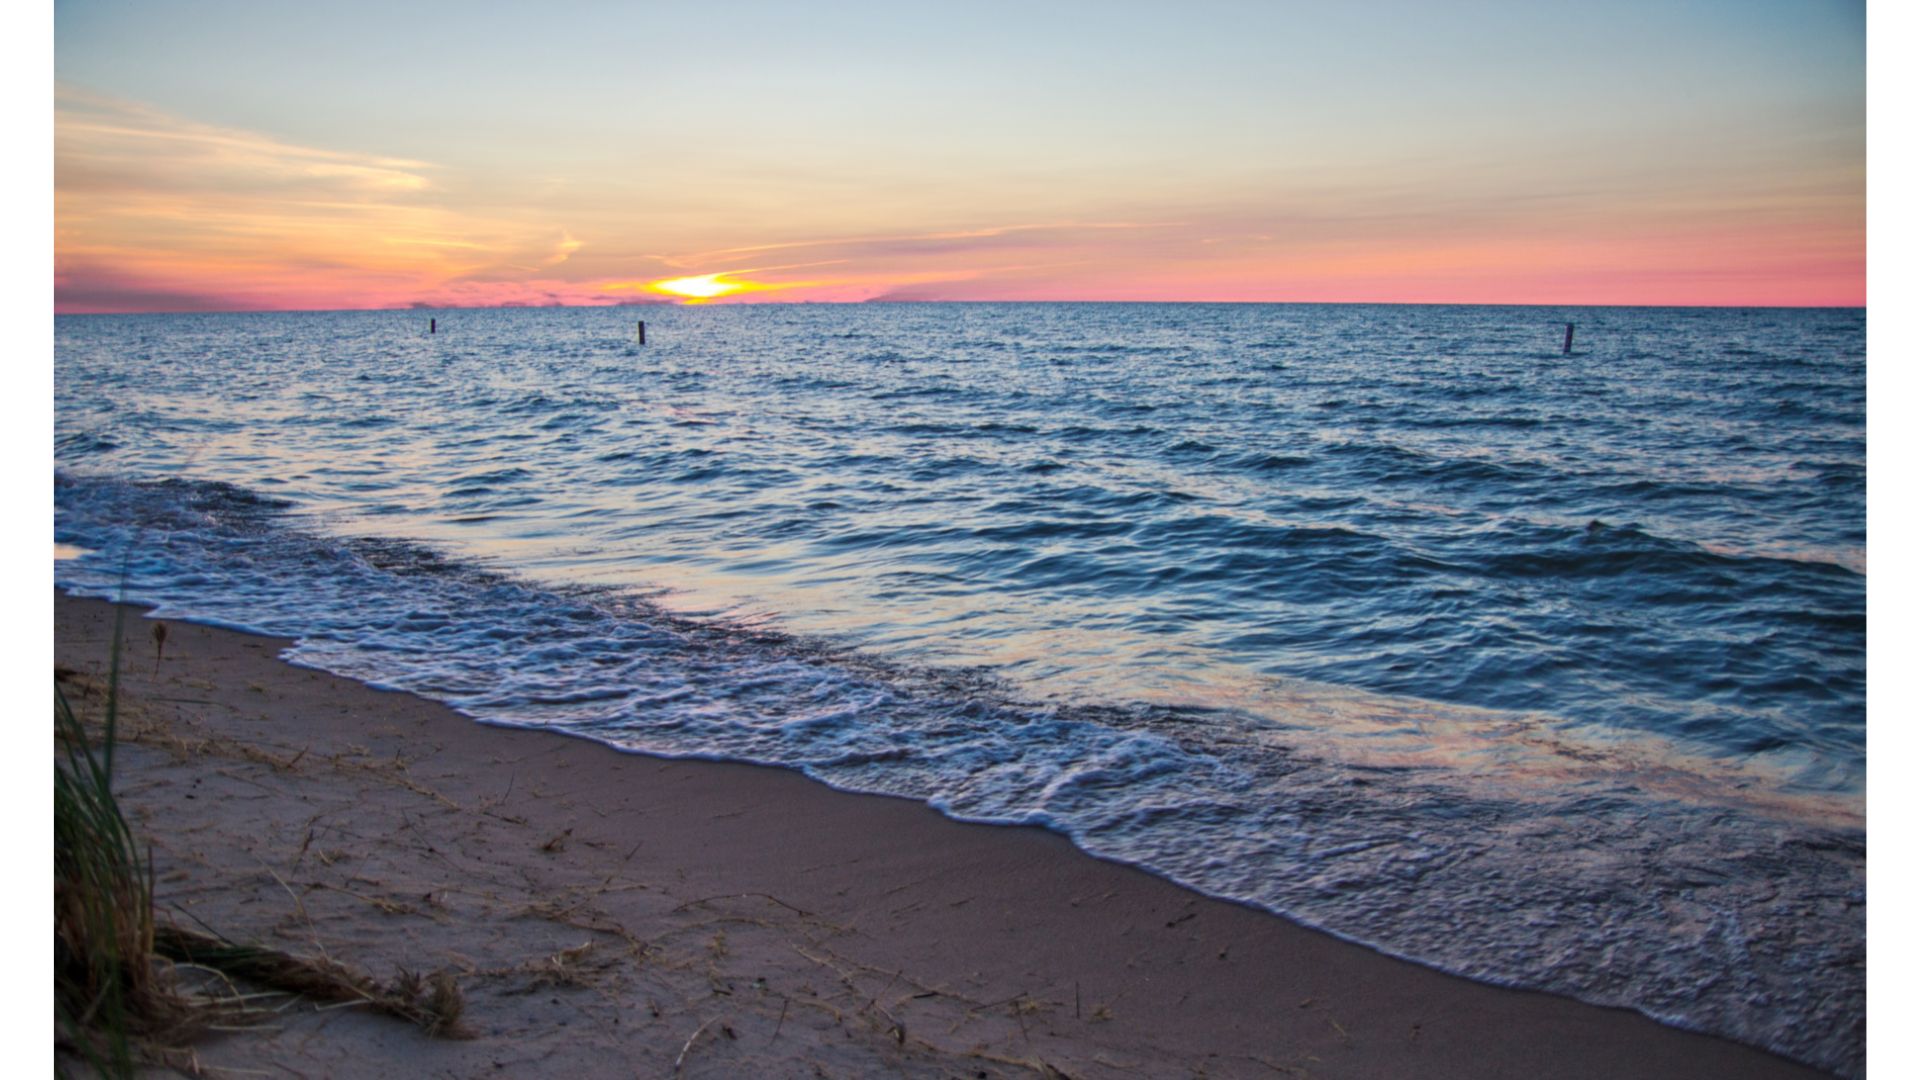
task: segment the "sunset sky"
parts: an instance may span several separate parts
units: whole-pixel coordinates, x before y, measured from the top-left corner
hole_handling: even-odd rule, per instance
[[[1624,3],[834,3],[830,4],[116,3],[64,0],[55,7],[55,299],[58,312],[307,309],[659,301],[1166,300],[1863,305],[1866,300],[1864,5],[1826,0]]]

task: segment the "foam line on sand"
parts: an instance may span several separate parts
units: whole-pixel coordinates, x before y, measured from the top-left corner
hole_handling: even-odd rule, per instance
[[[961,825],[913,801],[837,792],[788,770],[629,755],[581,739],[481,725],[436,703],[284,664],[279,640],[172,622],[159,655],[146,621],[128,618],[117,790],[137,833],[152,843],[160,920],[293,952],[320,953],[373,974],[450,972],[463,994],[465,1039],[442,1039],[370,1010],[293,1001],[260,1030],[211,1036],[193,1049],[208,1070],[295,1070],[304,1075],[1327,1077],[1755,1077],[1820,1075],[1754,1049],[1661,1026],[1634,1013],[1474,983],[1381,955],[1264,913],[1199,896],[1149,874],[1089,857],[1043,829]],[[114,608],[102,602],[55,596],[56,660],[69,701],[97,711],[103,696]]]

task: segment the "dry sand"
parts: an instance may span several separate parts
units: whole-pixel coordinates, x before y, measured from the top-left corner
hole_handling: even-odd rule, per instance
[[[171,622],[162,659],[139,613],[129,613],[117,787],[135,828],[153,844],[160,918],[295,952],[321,953],[376,973],[452,971],[465,995],[467,1039],[430,1038],[413,1026],[361,1010],[289,1003],[264,1030],[206,1038],[194,1051],[208,1075],[685,1077],[1758,1077],[1822,1075],[1753,1049],[1664,1027],[1633,1013],[1477,984],[1383,956],[1261,912],[1201,897],[1143,872],[1093,859],[1045,830],[960,825],[915,802],[836,792],[788,770],[629,755],[579,739],[481,725],[438,704],[284,664],[284,641]],[[114,613],[108,603],[55,597],[56,659],[75,704],[99,711]]]

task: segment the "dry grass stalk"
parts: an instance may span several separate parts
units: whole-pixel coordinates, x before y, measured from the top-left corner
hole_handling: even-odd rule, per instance
[[[531,975],[531,980],[526,985],[508,993],[530,993],[549,988],[574,989],[598,989],[605,975],[620,963],[616,958],[596,956],[596,943],[589,941],[512,969],[510,973]]]
[[[674,1064],[674,1071],[677,1076],[680,1072],[688,1053],[696,1040],[714,1023],[714,1019],[709,1019],[701,1024],[688,1038],[676,1058]]]
[[[230,977],[317,1001],[363,1004],[376,1011],[405,1019],[421,1027],[429,1035],[450,1038],[468,1037],[460,1022],[465,1003],[452,973],[444,970],[429,976],[402,970],[392,983],[384,985],[370,975],[326,957],[304,957],[264,947],[240,945],[212,936],[174,926],[156,927],[155,948],[164,956],[224,973]]]

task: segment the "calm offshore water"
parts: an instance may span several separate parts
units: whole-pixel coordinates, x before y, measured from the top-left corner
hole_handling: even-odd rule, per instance
[[[789,764],[841,788],[912,795],[964,819],[1048,824],[1090,850],[1450,971],[1605,1002],[1776,1049],[1843,1073],[1864,1068],[1865,313],[1857,310],[986,304],[507,310],[412,312],[57,318],[55,533],[63,586],[161,604],[162,613],[296,637],[295,660],[444,700],[488,722],[561,728],[641,751]],[[1559,354],[1566,320],[1580,324],[1573,357]]]

